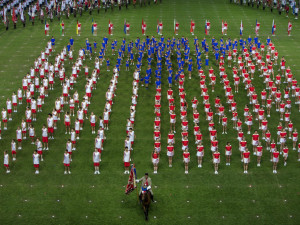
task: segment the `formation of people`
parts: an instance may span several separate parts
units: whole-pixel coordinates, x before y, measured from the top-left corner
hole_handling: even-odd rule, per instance
[[[110,69],[110,59],[106,57],[108,45],[108,38],[104,37],[99,50],[96,41],[92,44],[86,38],[85,48],[79,48],[77,60],[73,60],[74,56],[74,41],[71,37],[67,46],[57,53],[53,63],[48,61],[49,56],[55,52],[55,37],[51,38],[46,47],[35,61],[34,65],[22,80],[22,85],[12,97],[7,99],[6,106],[2,111],[3,130],[8,129],[8,121],[12,120],[12,112],[17,112],[19,106],[26,99],[26,107],[25,116],[16,132],[16,138],[11,143],[11,153],[14,162],[18,150],[22,150],[22,140],[29,137],[32,144],[36,144],[36,150],[33,156],[36,173],[39,173],[39,163],[44,160],[42,152],[50,149],[48,141],[54,138],[54,132],[60,119],[64,117],[65,133],[70,135],[64,155],[65,173],[70,173],[70,163],[85,120],[90,120],[91,134],[96,134],[93,158],[96,174],[100,173],[99,167],[105,139],[104,131],[109,129],[109,122],[121,64],[125,60],[125,70],[129,71],[130,67],[134,68],[130,112],[126,125],[126,131],[125,148],[123,158],[126,173],[128,173],[135,137],[134,124],[139,87],[144,86],[147,90],[151,80],[155,81],[156,91],[154,103],[154,145],[152,155],[152,162],[154,166],[154,173],[157,173],[161,152],[161,92],[162,82],[168,82],[167,96],[170,118],[170,130],[167,140],[167,153],[169,165],[171,167],[175,150],[176,117],[175,102],[173,94],[173,88],[178,86],[181,127],[181,141],[186,175],[188,171],[188,166],[191,159],[189,143],[190,143],[188,115],[188,106],[184,84],[186,79],[197,79],[194,75],[196,71],[200,78],[199,96],[195,96],[192,101],[193,121],[193,126],[196,149],[196,155],[199,169],[203,166],[204,153],[208,146],[204,146],[203,137],[201,132],[198,99],[201,95],[207,122],[211,144],[210,148],[214,164],[215,171],[217,175],[221,156],[219,149],[218,135],[226,135],[228,120],[232,120],[233,128],[237,130],[237,136],[245,173],[247,173],[250,160],[250,149],[243,131],[243,123],[247,128],[247,135],[252,134],[252,152],[257,158],[257,167],[261,166],[263,150],[270,151],[271,159],[274,164],[273,170],[276,174],[279,155],[283,155],[286,166],[289,149],[287,143],[290,138],[294,150],[299,149],[298,133],[291,120],[291,104],[299,104],[300,88],[298,83],[283,57],[279,58],[279,54],[269,36],[265,43],[261,43],[258,37],[243,39],[212,39],[210,45],[204,37],[200,42],[196,36],[194,41],[196,61],[194,61],[188,38],[176,38],[165,39],[163,35],[158,38],[147,36],[145,40],[138,38],[134,41],[122,40],[119,49],[117,40],[111,40],[111,56],[117,55],[117,60],[112,72],[113,74],[106,95],[106,100],[103,115],[97,116],[88,110],[92,97],[92,93],[97,87],[97,82],[100,78],[100,67],[105,67],[108,73]],[[49,112],[48,117],[41,131],[41,138],[36,133],[33,122],[37,120],[36,114],[41,111],[50,91],[54,90],[54,82],[60,83],[62,90],[61,96],[55,100],[53,111]],[[280,115],[277,136],[273,138],[268,127],[268,119],[271,115],[272,105]],[[72,96],[69,91],[75,88],[79,74],[83,69],[86,81],[85,90],[85,96],[80,99],[76,88]],[[249,103],[245,106],[243,115],[238,115],[238,111],[241,107],[235,99],[234,93],[239,93],[242,87],[246,90]],[[217,97],[211,100],[208,90],[214,92],[217,80],[223,85],[225,99]],[[238,148],[227,143],[225,153],[227,166],[230,166],[231,151]],[[258,94],[252,80],[261,80],[266,87]],[[83,65],[85,60],[92,60],[96,56],[91,74],[87,65]],[[71,73],[67,77],[64,66],[66,62],[72,65]],[[5,166],[9,172],[9,155],[5,152]],[[217,130],[215,120],[222,125],[222,131]],[[260,131],[253,131],[252,127],[256,122]],[[218,64],[218,72],[212,68],[211,63]],[[225,67],[232,69],[228,77]],[[71,117],[76,116],[74,125],[71,124]],[[96,132],[96,122],[99,122],[99,128]],[[155,65],[155,72],[152,76],[153,65]],[[147,65],[141,62],[146,58]],[[162,77],[165,70],[168,76]],[[141,71],[145,66],[146,72]],[[208,55],[215,55],[213,59]],[[276,68],[280,69],[276,75]]]

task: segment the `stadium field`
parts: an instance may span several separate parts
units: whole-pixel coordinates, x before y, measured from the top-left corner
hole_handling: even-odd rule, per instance
[[[222,125],[217,123],[218,117],[213,117],[218,131],[219,149],[221,156],[219,174],[215,176],[210,149],[210,139],[203,105],[195,56],[194,37],[198,36],[199,41],[206,37],[210,46],[212,36],[218,40],[222,37],[221,30],[222,19],[228,21],[228,35],[222,38],[240,39],[239,30],[242,19],[244,29],[242,38],[254,37],[256,19],[261,25],[259,40],[264,43],[269,35],[279,53],[279,60],[283,55],[295,78],[300,82],[300,47],[299,42],[300,34],[299,23],[292,15],[288,18],[275,12],[232,4],[228,1],[218,0],[191,0],[187,1],[175,0],[163,0],[161,4],[125,9],[119,11],[116,6],[114,11],[101,9],[99,15],[95,10],[91,16],[86,11],[82,16],[63,18],[65,25],[65,36],[60,36],[60,25],[57,19],[50,23],[50,37],[44,35],[44,23],[36,22],[34,27],[28,22],[24,29],[19,22],[16,29],[0,27],[0,107],[6,107],[6,99],[11,97],[13,92],[22,87],[22,79],[53,35],[56,39],[55,51],[49,58],[49,62],[54,62],[55,54],[68,44],[70,37],[74,38],[74,58],[77,58],[79,48],[84,47],[86,38],[92,43],[97,40],[99,47],[105,35],[109,38],[108,50],[105,57],[110,59],[111,65],[110,71],[106,71],[106,63],[101,66],[100,78],[94,91],[88,113],[93,112],[98,116],[102,115],[105,103],[105,95],[112,76],[112,68],[116,63],[116,56],[111,55],[110,41],[117,39],[119,48],[123,38],[126,38],[126,43],[139,37],[143,40],[141,33],[142,18],[147,24],[146,35],[158,37],[156,30],[157,20],[164,22],[163,34],[165,38],[174,36],[174,18],[180,23],[178,39],[185,35],[189,40],[193,61],[192,80],[186,79],[184,86],[188,104],[189,136],[191,159],[189,167],[189,174],[185,174],[181,146],[178,86],[173,85],[177,116],[175,152],[172,169],[168,165],[168,159],[166,154],[167,136],[170,127],[167,94],[168,86],[166,66],[162,65],[162,98],[161,119],[162,151],[157,175],[153,173],[151,155],[153,148],[153,134],[155,86],[154,73],[148,89],[140,86],[135,121],[135,139],[132,161],[136,165],[138,179],[147,171],[152,179],[155,203],[151,204],[148,224],[300,224],[299,208],[300,198],[300,164],[297,151],[292,151],[292,141],[288,139],[289,156],[285,167],[281,154],[277,174],[273,174],[270,154],[262,140],[264,150],[261,167],[256,167],[256,157],[252,153],[251,137],[254,130],[258,128],[258,122],[254,121],[251,134],[247,134],[247,127],[243,122],[243,129],[251,155],[248,174],[244,174],[238,147],[237,131],[232,128],[231,115],[218,75],[214,93],[208,84],[211,105],[219,95],[228,117],[228,134],[222,134]],[[101,175],[95,175],[92,160],[95,134],[91,134],[89,122],[85,121],[71,164],[72,175],[65,175],[62,161],[66,143],[71,135],[65,133],[65,127],[63,123],[63,113],[54,134],[55,140],[49,140],[49,151],[44,151],[44,160],[40,166],[40,175],[33,174],[32,154],[35,148],[28,139],[23,141],[23,149],[17,151],[17,160],[11,163],[11,174],[6,174],[3,167],[0,174],[0,224],[145,224],[142,207],[138,203],[135,191],[128,195],[124,194],[129,175],[124,175],[123,155],[126,132],[126,122],[130,112],[134,66],[130,64],[130,71],[125,71],[125,60],[123,60],[110,120],[100,166]],[[199,101],[200,123],[205,151],[202,168],[197,167],[196,148],[194,142],[191,101],[195,95]],[[54,107],[55,99],[61,95],[62,89],[59,80],[55,78],[54,90],[50,90],[42,111],[37,114],[37,121],[33,122],[37,135],[41,137],[41,129],[48,115]],[[16,130],[25,116],[26,103],[23,99],[23,104],[18,106],[18,112],[13,114],[13,120],[8,122],[8,130],[2,130],[1,149],[10,151],[11,140],[16,137]],[[249,101],[241,81],[239,93],[235,93],[239,117],[243,120],[243,108]],[[273,104],[268,125],[272,135],[276,139],[276,128],[279,122],[279,115]],[[291,118],[296,129],[300,130],[300,113],[293,97],[292,101]],[[84,94],[86,81],[82,70],[71,94],[77,90],[81,98]],[[227,141],[231,142],[233,149],[230,166],[225,165],[225,146]],[[265,86],[257,71],[253,83],[258,94]],[[209,51],[210,64],[218,74],[218,64],[215,62],[213,53]],[[123,28],[125,19],[131,24],[130,35],[124,35]],[[98,34],[94,37],[91,32],[92,19],[98,23]],[[196,22],[195,36],[190,35],[190,22],[192,18]],[[211,24],[210,35],[205,37],[205,21],[210,20]],[[108,36],[108,20],[114,24],[114,36]],[[89,66],[91,72],[94,67],[94,59],[87,58],[83,64]],[[225,64],[226,71],[233,88],[232,69]],[[78,19],[82,25],[81,37],[76,35],[76,25]],[[66,76],[71,75],[72,65],[65,61]],[[273,18],[277,24],[276,36],[271,36]],[[287,35],[288,20],[293,23],[292,36]],[[146,74],[147,60],[143,57],[142,74]],[[171,62],[176,65],[175,52]],[[152,60],[152,72],[157,65]],[[274,65],[275,76],[279,67]],[[208,71],[204,66],[204,73],[208,76]],[[187,66],[184,72],[188,78]],[[281,90],[287,85],[282,83]]]

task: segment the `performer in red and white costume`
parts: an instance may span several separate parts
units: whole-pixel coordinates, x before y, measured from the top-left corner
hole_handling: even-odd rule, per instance
[[[93,34],[95,36],[97,36],[97,23],[95,22],[94,21],[93,26],[94,31]]]
[[[195,23],[192,19],[191,21],[190,32],[193,36],[194,35],[195,27]]]
[[[179,27],[179,22],[176,21],[175,23],[174,30],[175,35],[178,35]]]
[[[288,31],[287,29],[288,33],[288,36],[291,36],[292,26],[292,24],[289,20],[288,25]]]

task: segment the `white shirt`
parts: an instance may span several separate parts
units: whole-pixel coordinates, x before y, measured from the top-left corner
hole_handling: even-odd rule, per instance
[[[64,153],[64,162],[62,163],[66,164],[70,164],[70,162],[69,153]]]
[[[16,130],[16,138],[19,139],[17,140],[22,139],[22,133],[21,128],[20,130]]]
[[[36,142],[36,144],[37,150],[42,151],[42,143],[43,142],[40,141]]]
[[[93,155],[93,162],[97,163],[100,162],[100,153],[98,152],[94,152]]]
[[[12,109],[12,102],[10,100],[6,102],[7,108],[8,109]]]
[[[80,122],[79,121],[75,121],[75,130],[79,130],[80,128]]]
[[[75,141],[76,135],[76,134],[73,130],[71,133],[71,139],[70,137],[71,141]]]
[[[66,149],[68,152],[72,152],[72,143],[71,142],[67,142],[66,145]]]
[[[16,150],[16,144],[17,143],[13,142],[11,144],[11,150],[14,151]]]
[[[33,154],[33,164],[39,164],[39,155],[36,153],[37,154]]]
[[[53,117],[49,117],[51,118],[47,118],[47,121],[48,127],[51,127],[49,128],[53,127],[54,121]]]
[[[8,165],[9,163],[9,156],[10,155],[6,154],[4,156],[4,164]]]
[[[130,151],[126,151],[128,152],[124,151],[124,155],[123,158],[124,162],[130,162]]]
[[[35,136],[35,129],[30,127],[29,130],[29,136],[31,137]]]
[[[109,118],[109,113],[108,112],[104,112],[104,120],[108,120]]]
[[[91,115],[90,117],[90,121],[91,123],[95,123],[96,121],[95,115]]]
[[[48,129],[46,128],[42,128],[42,137],[48,137]]]
[[[83,119],[83,111],[82,110],[78,110],[78,119],[81,120]]]
[[[102,148],[102,139],[100,138],[96,138],[95,141],[95,148],[100,149]]]

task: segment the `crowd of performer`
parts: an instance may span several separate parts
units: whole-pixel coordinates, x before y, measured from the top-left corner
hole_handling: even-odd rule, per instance
[[[130,113],[126,126],[126,134],[123,159],[126,174],[128,172],[135,139],[134,124],[139,88],[144,85],[147,90],[151,79],[156,87],[154,103],[154,125],[152,161],[156,174],[160,160],[162,139],[160,131],[161,125],[161,92],[167,92],[170,121],[170,130],[168,134],[166,151],[169,166],[171,168],[175,151],[176,118],[180,117],[181,146],[186,175],[191,158],[190,151],[195,152],[199,169],[203,166],[204,154],[211,150],[215,171],[218,175],[221,153],[219,136],[227,134],[230,119],[240,146],[232,146],[228,141],[225,148],[226,166],[230,166],[231,156],[239,149],[244,168],[244,173],[248,173],[250,154],[256,156],[258,168],[262,165],[262,153],[269,150],[273,164],[273,173],[277,173],[277,165],[281,154],[286,167],[289,150],[299,150],[298,133],[291,119],[291,109],[293,104],[299,104],[300,112],[300,87],[284,57],[280,57],[274,44],[269,37],[262,43],[257,36],[244,39],[211,39],[211,45],[205,37],[201,40],[194,38],[195,51],[191,50],[190,41],[186,38],[167,38],[162,35],[158,38],[147,36],[145,40],[138,38],[134,41],[121,40],[119,49],[117,40],[111,40],[111,55],[116,55],[117,60],[112,72],[112,78],[106,93],[106,100],[103,115],[99,116],[89,111],[93,92],[97,87],[97,82],[101,77],[100,68],[106,67],[107,72],[110,72],[110,63],[108,53],[108,38],[104,37],[98,51],[97,42],[91,43],[86,39],[85,48],[79,48],[77,59],[74,59],[74,39],[70,38],[69,43],[59,52],[55,53],[55,37],[51,38],[29,71],[22,80],[22,86],[7,99],[6,106],[2,111],[3,130],[8,130],[8,122],[13,119],[13,113],[17,112],[19,106],[25,102],[26,106],[25,115],[16,131],[16,138],[11,141],[11,152],[13,161],[16,161],[17,149],[22,150],[22,141],[27,138],[37,147],[33,156],[36,173],[39,173],[39,163],[44,160],[43,152],[50,149],[49,140],[54,139],[54,133],[60,120],[64,120],[66,134],[70,135],[64,156],[65,173],[70,173],[70,163],[82,130],[85,120],[89,120],[92,134],[96,134],[93,159],[96,174],[100,174],[99,167],[105,139],[105,130],[109,130],[109,123],[121,64],[125,63],[125,70],[134,69]],[[41,130],[41,136],[37,134],[34,125],[37,113],[41,112],[49,94],[60,84],[63,93],[55,100],[54,106]],[[183,85],[187,79],[197,80],[196,73],[200,79],[199,95],[192,98],[192,123],[188,121],[188,104],[186,97],[190,90]],[[279,114],[277,136],[272,136],[268,124],[272,109]],[[85,95],[80,98],[76,86],[78,77],[83,70],[86,78]],[[210,146],[206,146],[201,131],[206,128],[200,126],[200,119],[208,121]],[[209,92],[214,92],[217,81],[223,85],[224,97],[210,97]],[[248,101],[245,106],[240,105],[235,97],[244,88]],[[9,156],[5,150],[4,164],[9,173]],[[200,118],[199,109],[200,104],[204,106],[205,118]],[[67,62],[72,65],[70,76],[65,71],[65,66]],[[93,60],[96,55],[92,70],[83,62]],[[174,87],[178,87],[179,103],[175,102]],[[260,92],[254,85],[258,82],[264,83],[264,87]],[[162,82],[168,83],[170,89],[162,91]],[[194,136],[196,149],[191,149],[191,136]],[[180,106],[180,115],[176,116],[175,104]],[[252,135],[251,143],[247,143],[246,135]],[[55,54],[54,61],[49,63],[50,54]],[[193,124],[193,135],[189,134],[191,124]],[[71,117],[75,117],[75,123],[71,125]],[[257,131],[252,128],[254,124],[258,127]],[[213,69],[212,65],[217,65],[218,69]],[[221,130],[216,123],[223,125]],[[75,89],[73,96],[69,91]],[[243,107],[243,115],[239,113]],[[142,68],[147,70],[142,73]],[[166,73],[167,77],[161,77]],[[152,71],[155,64],[154,74]]]

